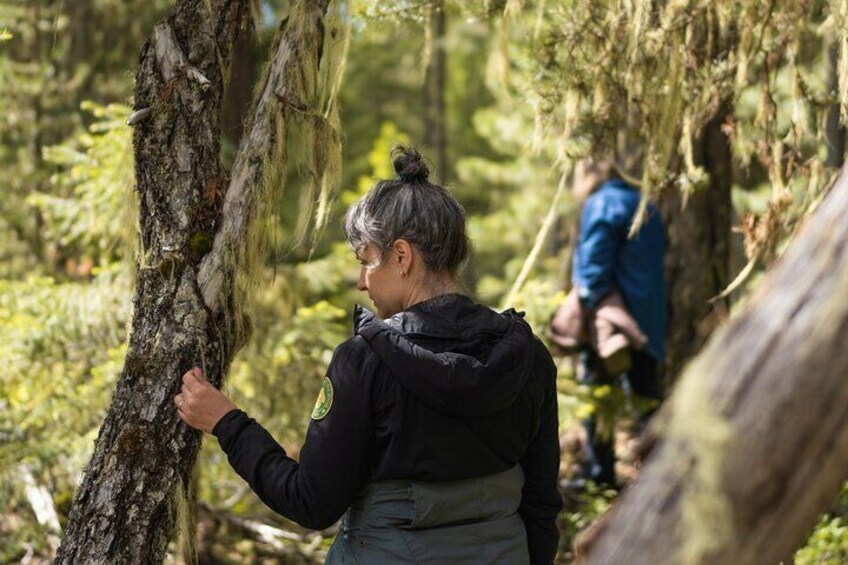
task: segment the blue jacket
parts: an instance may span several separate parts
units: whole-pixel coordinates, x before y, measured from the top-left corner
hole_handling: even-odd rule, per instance
[[[574,254],[572,281],[578,288],[582,305],[593,309],[614,287],[619,290],[628,309],[648,337],[648,343],[645,349],[659,361],[663,360],[665,352],[666,324],[666,296],[664,274],[665,237],[663,224],[657,209],[649,203],[645,222],[634,238],[627,238],[640,198],[639,192],[623,181],[618,179],[605,182],[589,197],[583,206],[578,244]]]

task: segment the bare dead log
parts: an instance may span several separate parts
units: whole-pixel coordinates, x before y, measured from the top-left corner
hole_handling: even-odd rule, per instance
[[[46,541],[53,555],[57,550],[61,533],[59,519],[52,496],[47,487],[37,481],[28,464],[24,463],[19,466],[19,472],[23,480],[26,496],[38,523],[46,533]]]
[[[200,501],[198,505],[198,555],[207,557],[199,562],[215,562],[215,552],[220,552],[220,546],[226,547],[228,540],[239,539],[249,539],[263,547],[263,553],[282,559],[286,563],[322,563],[327,552],[321,550],[323,539],[334,536],[336,531],[303,533],[291,531],[253,519],[238,516],[228,511],[212,507]]]
[[[652,449],[638,479],[608,514],[575,545],[584,562],[641,564],[708,563],[756,564],[785,562],[801,544],[848,476],[848,350],[845,346],[848,322],[848,177],[844,168],[838,180],[759,288],[743,312],[716,333],[702,353],[691,363],[659,418]]]

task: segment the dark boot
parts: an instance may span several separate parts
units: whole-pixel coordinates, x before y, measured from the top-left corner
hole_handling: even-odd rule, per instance
[[[615,461],[615,455],[612,437],[601,438],[597,437],[595,419],[591,417],[582,421],[587,437],[587,454],[585,468],[585,478],[594,482],[600,486],[616,488]]]

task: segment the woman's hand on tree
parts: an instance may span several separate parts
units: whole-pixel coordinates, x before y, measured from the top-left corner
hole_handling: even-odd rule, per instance
[[[202,370],[196,367],[183,375],[181,392],[175,396],[174,401],[177,407],[179,416],[187,425],[205,432],[210,433],[219,420],[226,414],[237,407],[229,398],[209,383],[202,375]]]

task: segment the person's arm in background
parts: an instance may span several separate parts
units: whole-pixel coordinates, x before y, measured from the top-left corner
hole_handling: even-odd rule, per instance
[[[371,379],[362,372],[367,346],[357,338],[341,345],[335,352],[327,373],[328,385],[324,384],[323,411],[317,404],[298,463],[287,455],[285,451],[260,424],[238,409],[228,411],[212,429],[234,470],[246,481],[263,502],[276,512],[308,528],[319,530],[329,527],[339,519],[368,480],[373,433],[370,388]]]
[[[538,342],[544,374],[541,390],[542,400],[539,427],[520,463],[525,475],[525,481],[519,513],[525,525],[531,565],[551,565],[556,555],[559,539],[559,533],[556,522],[557,517],[562,507],[562,500],[557,487],[560,458],[556,385],[556,368],[546,348]]]
[[[622,224],[611,212],[603,194],[595,193],[585,203],[582,210],[579,240],[574,255],[574,283],[577,287],[581,304],[586,308],[595,309],[598,304],[613,288],[616,262],[619,252],[625,241],[627,226]]]

